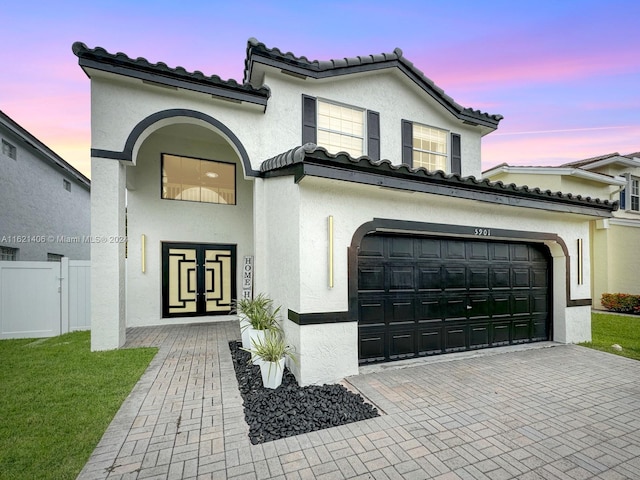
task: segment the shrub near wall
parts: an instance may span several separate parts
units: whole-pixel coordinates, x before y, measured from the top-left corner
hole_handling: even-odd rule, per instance
[[[618,293],[614,294],[606,293],[602,295],[601,303],[604,308],[610,311],[626,313],[640,314],[640,295],[635,295]]]

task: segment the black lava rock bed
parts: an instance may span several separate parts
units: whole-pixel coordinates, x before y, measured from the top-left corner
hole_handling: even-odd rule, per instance
[[[229,344],[240,392],[244,401],[245,419],[250,428],[249,435],[252,444],[258,444],[282,438],[367,419],[379,416],[376,408],[365,402],[362,396],[351,392],[341,385],[328,385],[300,387],[292,373],[285,367],[282,384],[276,389],[267,389],[263,387],[259,366],[254,366],[249,362],[250,354],[240,348],[242,342],[232,341]]]

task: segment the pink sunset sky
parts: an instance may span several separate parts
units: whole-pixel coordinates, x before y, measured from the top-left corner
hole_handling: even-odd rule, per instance
[[[255,2],[181,1],[145,1],[41,2],[28,0],[8,3],[2,8],[0,109],[86,175],[90,175],[90,83],[71,51],[73,41],[82,41],[91,48],[100,46],[112,53],[121,51],[134,58],[139,57],[230,79],[242,80],[247,38],[255,37],[269,46],[318,60],[388,52],[399,46],[407,58],[461,105],[505,117],[498,130],[483,139],[483,170],[503,162],[515,165],[554,165],[613,152],[624,154],[640,151],[640,6],[639,1],[461,1]]]

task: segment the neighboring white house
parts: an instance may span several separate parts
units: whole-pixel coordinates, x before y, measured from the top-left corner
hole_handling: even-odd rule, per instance
[[[615,204],[481,181],[481,138],[496,129],[502,117],[459,106],[396,49],[391,53],[313,62],[250,39],[247,45],[243,83],[205,75],[76,43],[72,48],[92,85],[92,235],[114,239],[125,234],[125,206],[128,229],[128,258],[121,242],[92,244],[92,349],[110,349],[124,345],[127,327],[234,319],[230,306],[243,287],[240,272],[244,257],[254,256],[254,292],[268,293],[285,312],[284,329],[299,355],[299,365],[291,367],[301,384],[329,382],[357,373],[359,364],[551,339],[563,342],[590,340],[589,220],[611,218]],[[585,242],[582,257],[578,254],[577,239]],[[586,274],[580,278],[576,265],[582,265]]]
[[[638,274],[640,270],[640,252],[637,248],[640,244],[640,152],[623,155],[617,152],[557,166],[545,167],[510,166],[503,163],[483,173],[488,180],[521,185],[527,184],[588,197],[619,201],[620,207],[614,214],[613,218],[592,220],[590,228],[591,262],[591,280],[592,296],[595,306],[601,306],[600,301],[603,293],[617,293],[640,294],[640,282]]]
[[[2,146],[0,157],[0,203],[2,207],[0,214],[0,261],[59,261],[62,256],[74,260],[88,260],[90,256],[90,181],[82,174],[4,113],[0,110],[0,139]]]

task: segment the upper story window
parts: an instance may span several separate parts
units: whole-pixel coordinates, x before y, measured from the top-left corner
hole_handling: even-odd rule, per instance
[[[3,139],[2,142],[2,153],[7,156],[13,159],[17,159],[17,151],[15,146]]]
[[[187,157],[168,154],[162,154],[162,191],[161,198],[167,199],[219,204],[236,205],[235,164]]]
[[[65,190],[70,191],[71,191],[71,184],[69,180],[63,179],[63,186]]]
[[[447,145],[447,132],[443,130],[415,123],[413,125],[413,150],[412,159],[414,168],[422,167],[430,171],[434,171],[439,170],[446,171],[448,158]]]
[[[353,157],[361,157],[364,153],[365,117],[364,110],[353,107],[327,102],[319,99],[317,105],[318,110],[317,115],[317,144],[325,148],[329,151],[336,153],[342,151],[349,153]]]
[[[636,211],[640,211],[640,179],[631,177],[630,184],[630,204],[631,210]]]
[[[6,247],[0,246],[0,261],[16,261],[17,259],[17,255],[18,249],[16,248]]]
[[[402,120],[402,162],[414,168],[424,168],[429,171],[435,171],[439,170],[449,173],[461,174],[461,138],[459,134],[449,132],[445,130],[405,120]]]
[[[325,148],[330,152],[336,154],[342,151],[355,158],[366,155],[373,160],[380,160],[380,139],[379,116],[377,112],[326,100],[317,99],[303,94],[302,99],[302,144],[313,143]]]

